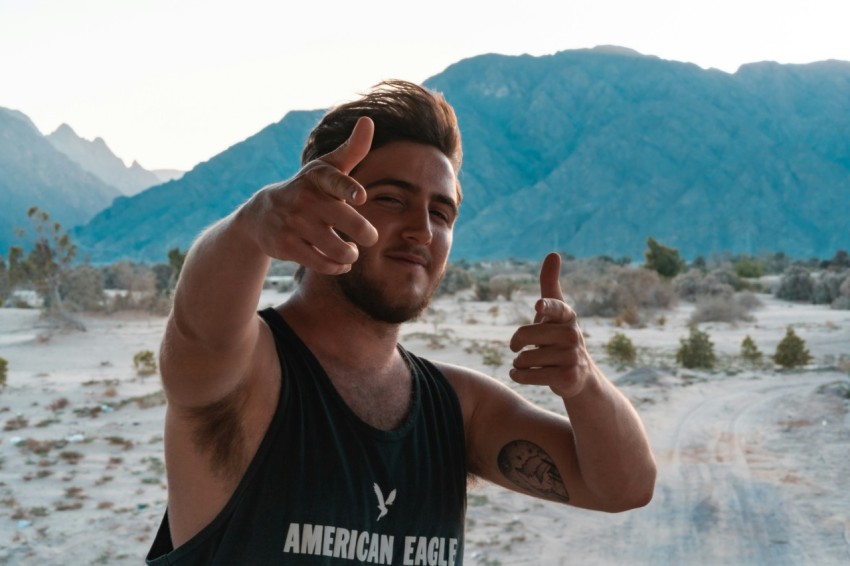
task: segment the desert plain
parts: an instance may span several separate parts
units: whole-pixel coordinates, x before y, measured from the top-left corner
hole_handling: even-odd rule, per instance
[[[788,303],[764,294],[751,322],[700,324],[712,339],[720,363],[712,370],[687,370],[676,364],[675,353],[687,331],[693,305],[682,302],[641,327],[618,327],[611,319],[583,318],[581,324],[594,359],[638,409],[650,436],[659,472],[653,500],[646,507],[621,514],[597,513],[529,498],[484,483],[469,487],[465,565],[653,564],[720,564],[809,565],[850,564],[850,311],[815,305]],[[87,332],[57,330],[34,309],[0,309],[0,356],[8,361],[7,383],[0,393],[0,563],[13,565],[142,564],[165,508],[167,493],[162,434],[165,403],[157,373],[140,372],[132,360],[138,352],[157,351],[166,318],[141,312],[84,315]],[[548,410],[563,412],[563,405],[547,388],[514,385],[507,376],[513,355],[507,345],[516,326],[530,322],[535,295],[527,291],[489,302],[476,301],[469,292],[438,298],[421,318],[403,327],[402,343],[419,355],[473,367],[509,384],[527,398]],[[805,367],[784,371],[768,361],[789,325],[804,339],[814,359]],[[639,350],[637,364],[624,367],[608,359],[604,346],[616,331],[627,335]],[[749,334],[767,359],[756,367],[739,357],[741,341]],[[263,293],[259,308],[282,302],[287,296],[272,289]]]

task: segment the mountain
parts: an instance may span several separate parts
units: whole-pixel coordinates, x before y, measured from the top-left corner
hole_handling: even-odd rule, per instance
[[[486,56],[460,62],[428,82],[455,104],[464,135],[465,169],[462,179],[470,199],[464,203],[466,218],[456,229],[454,257],[538,257],[552,247],[580,256],[599,255],[641,257],[648,235],[680,249],[687,258],[719,251],[743,252],[782,251],[798,257],[827,257],[850,245],[850,63],[834,61],[801,66],[762,63],[744,66],[734,75],[677,62],[604,50],[579,50],[539,58]]]
[[[106,184],[82,168],[52,146],[25,115],[17,111],[0,108],[0,250],[4,255],[9,246],[21,243],[12,230],[16,227],[29,228],[26,212],[31,206],[37,206],[49,213],[52,219],[69,228],[86,222],[97,212],[108,206],[114,198],[120,194],[118,190]]]
[[[107,184],[117,188],[125,195],[134,195],[149,187],[160,184],[165,180],[154,172],[147,170],[134,161],[129,168],[110,149],[102,138],[98,137],[91,141],[81,138],[68,124],[62,124],[46,138],[56,149],[63,153],[85,170],[93,174]]]
[[[443,92],[455,108],[464,138],[463,199],[451,258],[540,257],[553,248],[575,255],[641,256],[648,236],[680,249],[685,257],[721,252],[783,251],[794,257],[828,257],[850,246],[850,62],[830,61],[805,65],[749,64],[732,74],[644,55],[619,47],[566,51],[544,57],[485,55],[461,61],[425,82],[427,86]],[[290,177],[297,169],[302,142],[322,112],[290,112],[279,122],[195,168],[179,180],[159,186],[133,197],[120,199],[76,233],[83,246],[101,261],[122,257],[160,261],[171,246],[187,247],[202,228],[226,214],[262,185]]]
[[[151,261],[164,261],[171,247],[186,248],[203,229],[230,212],[262,186],[290,177],[299,169],[301,148],[308,133],[323,115],[323,111],[289,112],[280,122],[269,126],[246,140],[233,146],[206,162],[201,163],[177,180],[158,185],[132,197],[121,197],[75,233],[82,249],[95,261],[111,261],[118,258],[128,258]]]

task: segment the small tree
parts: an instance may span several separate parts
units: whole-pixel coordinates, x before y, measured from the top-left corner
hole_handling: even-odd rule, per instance
[[[691,325],[689,337],[680,339],[680,347],[676,354],[676,361],[684,367],[689,369],[698,368],[712,369],[718,361],[714,352],[714,346],[707,333],[698,330],[697,326]]]
[[[742,340],[740,353],[741,357],[748,363],[755,366],[762,362],[763,356],[762,352],[758,348],[753,339],[748,335]]]
[[[779,343],[773,356],[773,361],[784,368],[791,368],[803,366],[811,362],[812,357],[809,351],[805,346],[805,341],[794,332],[792,327],[789,326],[786,331],[786,335]]]
[[[611,360],[622,365],[630,365],[635,363],[636,359],[636,350],[631,340],[625,335],[618,332],[613,335],[610,340],[606,343],[605,348],[606,352]]]
[[[664,278],[671,279],[684,270],[686,264],[679,254],[678,250],[663,245],[659,243],[653,238],[649,237],[647,241],[647,249],[645,253],[646,262],[645,267],[655,271]]]
[[[7,382],[8,364],[7,359],[0,357],[0,388],[4,388]]]
[[[0,258],[0,308],[2,308],[12,291],[9,271],[4,260]]]
[[[172,290],[176,285],[176,283],[180,276],[187,252],[181,252],[179,246],[168,250],[168,264],[173,270],[170,288],[171,286]]]
[[[62,296],[61,287],[76,255],[77,249],[67,233],[58,222],[51,222],[48,213],[34,206],[26,213],[34,225],[35,243],[25,259],[23,249],[16,246],[9,250],[10,268],[14,281],[23,280],[31,282],[44,300],[44,306],[48,313],[56,316],[65,323],[79,330],[85,330],[85,326],[67,311]],[[18,233],[22,237],[26,231],[19,228]]]

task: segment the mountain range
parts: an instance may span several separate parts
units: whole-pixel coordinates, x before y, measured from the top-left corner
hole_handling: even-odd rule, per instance
[[[80,137],[68,124],[62,124],[46,138],[53,146],[87,171],[92,173],[106,183],[118,189],[122,194],[131,196],[145,189],[182,176],[182,172],[170,170],[147,170],[135,161],[129,167],[113,153],[102,138],[98,137],[90,141]]]
[[[484,55],[460,61],[424,83],[443,93],[456,110],[464,141],[463,202],[456,228],[452,259],[539,258],[553,248],[575,256],[641,257],[648,236],[679,249],[686,258],[715,252],[750,253],[781,251],[794,257],[829,257],[850,244],[850,62],[828,61],[803,65],[783,65],[767,62],[744,65],[734,74],[644,55],[621,47],[566,51],[543,57]],[[204,227],[227,214],[263,185],[287,178],[297,171],[302,143],[324,111],[291,111],[283,119],[194,168],[182,177],[131,196],[121,196],[74,233],[85,254],[98,262],[124,258],[162,262],[171,246],[185,249]]]
[[[148,171],[135,162],[129,167],[111,151],[102,138],[89,141],[78,136],[69,125],[63,124],[52,134],[44,136],[26,115],[16,110],[0,108],[0,206],[0,249],[4,252],[10,245],[27,244],[14,235],[15,228],[29,228],[26,212],[31,206],[37,206],[50,214],[52,219],[68,228],[88,222],[93,215],[109,206],[115,197],[136,194],[149,187],[180,176],[183,172],[167,170]]]

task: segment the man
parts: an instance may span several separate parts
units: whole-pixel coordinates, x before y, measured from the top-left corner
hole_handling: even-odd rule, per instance
[[[239,209],[204,233],[188,252],[161,349],[161,370],[167,398],[165,446],[169,486],[168,511],[148,559],[150,564],[461,564],[466,480],[477,476],[523,493],[581,507],[616,512],[647,504],[654,489],[655,465],[643,428],[631,405],[598,370],[588,354],[574,312],[564,303],[559,285],[560,259],[554,253],[546,258],[540,276],[542,298],[537,302],[534,323],[517,329],[510,343],[517,356],[510,376],[518,383],[544,385],[563,398],[568,418],[535,407],[492,378],[469,369],[420,359],[397,345],[400,325],[425,309],[445,270],[461,198],[457,176],[462,160],[455,114],[442,97],[415,85],[398,81],[383,83],[363,98],[330,111],[311,134],[302,156],[303,168],[292,179],[261,189]],[[303,277],[291,298],[277,308],[255,313],[270,257],[294,261],[303,266]]]

